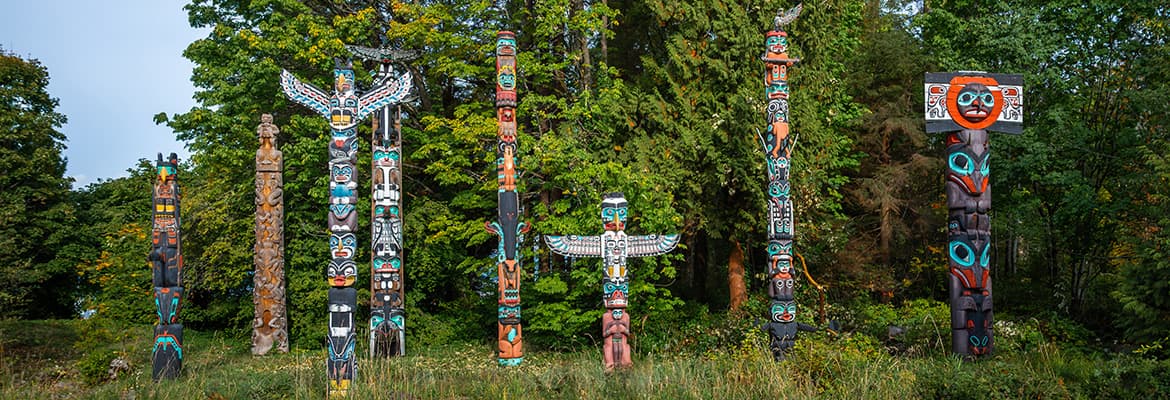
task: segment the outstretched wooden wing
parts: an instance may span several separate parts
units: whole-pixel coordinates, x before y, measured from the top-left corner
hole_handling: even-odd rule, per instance
[[[634,257],[654,256],[664,254],[674,249],[679,242],[679,234],[670,234],[667,235],[628,236],[627,257]]]
[[[377,110],[395,103],[400,103],[404,101],[411,91],[413,82],[411,74],[408,71],[397,77],[384,79],[381,85],[360,97],[356,116],[356,120],[362,120],[371,113]]]
[[[574,235],[566,236],[551,236],[545,235],[545,240],[550,249],[557,253],[565,256],[578,257],[602,257],[601,236],[578,236]]]
[[[286,70],[282,70],[281,77],[281,86],[286,95],[292,100],[306,106],[315,111],[327,117],[330,115],[329,98],[323,91],[309,84],[300,81],[296,77]]]

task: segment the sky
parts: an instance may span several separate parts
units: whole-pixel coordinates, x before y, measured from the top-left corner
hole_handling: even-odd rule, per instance
[[[0,47],[22,58],[39,60],[49,73],[48,93],[59,100],[57,111],[69,119],[60,130],[67,137],[65,155],[68,161],[67,175],[74,177],[74,188],[81,188],[98,180],[128,176],[127,170],[134,167],[139,159],[155,160],[157,153],[177,153],[182,160],[189,154],[170,127],[153,123],[153,115],[162,112],[172,115],[188,111],[195,106],[195,89],[189,80],[195,65],[181,55],[191,42],[207,36],[209,29],[191,29],[185,9],[186,0],[126,0],[104,1],[68,0],[0,0]]]

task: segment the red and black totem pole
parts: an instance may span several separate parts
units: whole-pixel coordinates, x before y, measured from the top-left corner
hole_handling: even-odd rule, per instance
[[[767,268],[768,292],[770,299],[769,318],[766,329],[770,336],[770,347],[775,360],[782,360],[795,343],[799,331],[813,331],[816,329],[796,321],[797,306],[794,296],[794,215],[790,182],[791,155],[796,139],[789,126],[789,98],[788,69],[800,60],[788,56],[788,34],[781,28],[797,18],[802,9],[801,4],[775,16],[773,29],[766,34],[765,51],[761,58],[766,67],[764,80],[767,102],[765,114],[767,125],[761,140],[765,155],[768,180],[768,240],[767,251],[769,259]]]
[[[605,369],[632,367],[631,350],[628,340],[631,330],[631,316],[626,312],[630,291],[626,266],[628,258],[662,255],[673,250],[679,242],[679,234],[635,236],[627,236],[624,231],[628,212],[628,204],[622,192],[604,194],[601,206],[601,218],[605,231],[601,236],[545,236],[546,242],[551,250],[564,256],[575,257],[600,257],[605,261],[602,280],[604,313],[602,318],[603,340],[603,358]]]
[[[497,251],[498,293],[498,363],[502,366],[516,366],[523,362],[520,291],[521,269],[519,250],[524,235],[529,229],[528,225],[520,220],[521,209],[517,187],[517,125],[515,111],[517,105],[516,82],[516,42],[514,34],[508,31],[498,31],[497,36],[496,58],[497,74],[496,100],[498,136],[497,155],[498,187],[498,220],[485,223],[487,230],[499,236]]]
[[[1017,134],[1022,132],[1023,106],[1022,75],[992,74],[980,72],[960,72],[956,73],[927,73],[925,77],[926,132],[946,132],[947,168],[945,180],[948,210],[948,277],[951,309],[952,351],[967,358],[989,355],[993,350],[993,325],[992,284],[990,278],[990,247],[991,237],[989,212],[991,203],[988,130]]]
[[[166,160],[159,152],[156,167],[156,179],[153,190],[153,208],[152,250],[149,255],[152,268],[153,291],[158,320],[154,330],[154,343],[152,353],[152,377],[156,380],[176,378],[181,372],[183,356],[183,325],[178,321],[184,293],[181,278],[183,263],[181,252],[180,189],[177,182],[178,158],[174,152]]]
[[[330,396],[344,396],[356,374],[354,352],[356,333],[354,322],[357,294],[354,284],[357,276],[357,266],[353,259],[357,246],[357,214],[355,207],[357,200],[357,172],[355,164],[358,145],[356,126],[363,119],[378,110],[404,100],[412,87],[411,75],[407,73],[379,81],[377,86],[360,95],[357,91],[351,62],[339,62],[334,70],[334,91],[331,97],[312,85],[302,82],[287,71],[281,71],[281,88],[289,98],[321,114],[329,121],[332,139],[329,144],[330,193],[328,219],[331,260],[326,268],[329,285],[328,298],[329,318],[327,376]]]
[[[372,120],[372,206],[371,281],[370,356],[401,356],[405,354],[405,329],[403,253],[402,158],[401,109],[399,103],[379,109],[374,114]],[[385,48],[371,48],[359,46],[346,46],[350,51],[359,57],[380,62],[375,84],[379,85],[387,79],[396,79],[394,64],[414,58],[416,53]]]

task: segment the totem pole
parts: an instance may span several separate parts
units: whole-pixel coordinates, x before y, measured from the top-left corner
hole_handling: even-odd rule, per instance
[[[176,378],[181,371],[182,361],[183,326],[178,317],[184,293],[181,284],[181,274],[183,266],[181,251],[180,226],[180,191],[177,180],[178,156],[172,152],[166,161],[159,152],[156,167],[157,174],[153,192],[153,205],[152,250],[148,257],[151,262],[154,300],[158,317],[158,322],[154,329],[154,343],[152,353],[152,376],[154,380]]]
[[[401,202],[401,107],[397,105],[380,108],[372,119],[372,214],[370,351],[371,356],[400,356],[405,354],[405,333],[403,253],[403,210]],[[388,80],[396,79],[393,63],[415,57],[415,53],[389,49],[379,49],[356,46],[346,46],[350,51],[361,58],[380,62],[375,85],[381,85]]]
[[[276,135],[280,132],[269,114],[263,114],[257,130],[261,145],[256,154],[255,200],[256,206],[255,248],[254,255],[255,273],[253,278],[254,290],[254,314],[252,344],[252,354],[265,355],[275,346],[281,353],[288,353],[287,322],[285,312],[285,301],[284,266],[282,169],[283,165],[282,152],[276,148]]]
[[[603,303],[605,310],[602,321],[603,335],[603,357],[606,370],[633,366],[628,338],[631,331],[630,317],[626,311],[629,295],[629,282],[626,269],[626,258],[662,255],[673,250],[679,242],[679,234],[637,236],[627,236],[624,231],[627,214],[627,201],[621,192],[605,194],[601,204],[601,218],[605,231],[601,236],[545,236],[546,244],[556,253],[570,257],[602,257],[604,261],[603,280]]]
[[[990,279],[990,223],[991,195],[989,183],[989,130],[1015,134],[1021,133],[1023,114],[1022,75],[991,74],[980,72],[960,72],[956,73],[927,73],[925,77],[926,132],[947,132],[945,140],[947,155],[946,189],[948,210],[948,241],[949,287],[952,329],[952,352],[970,358],[991,354],[993,347],[993,328],[992,287]]]
[[[348,60],[337,64],[334,71],[334,92],[331,98],[315,87],[300,81],[287,71],[281,71],[281,87],[289,98],[316,111],[326,117],[332,129],[329,147],[330,199],[328,218],[331,260],[326,270],[329,283],[328,300],[329,317],[327,375],[330,396],[346,395],[350,384],[355,375],[354,349],[356,336],[353,320],[357,294],[353,285],[356,279],[357,269],[353,257],[357,247],[356,231],[357,225],[357,214],[355,210],[357,185],[355,164],[358,142],[356,135],[356,125],[373,112],[403,100],[411,90],[411,79],[409,73],[382,80],[378,86],[360,96],[356,93],[352,65]]]
[[[794,296],[793,251],[794,215],[789,183],[791,154],[797,137],[789,131],[789,92],[787,71],[800,59],[788,58],[788,34],[781,28],[796,19],[803,7],[799,4],[791,9],[777,14],[773,29],[766,34],[765,52],[760,58],[766,64],[765,79],[767,101],[766,112],[767,125],[765,134],[760,138],[765,153],[768,182],[768,267],[768,292],[770,299],[769,321],[765,329],[770,335],[770,348],[776,361],[782,360],[795,343],[799,331],[815,331],[813,327],[796,322],[797,307]]]
[[[498,363],[502,366],[515,366],[521,364],[523,360],[521,325],[520,283],[521,263],[518,255],[523,236],[528,230],[528,225],[520,221],[521,210],[516,185],[517,144],[516,140],[517,126],[514,109],[517,105],[516,84],[516,43],[514,33],[500,30],[497,34],[497,80],[496,97],[498,136],[497,155],[498,187],[498,220],[486,223],[487,230],[499,236],[497,251],[498,289]]]

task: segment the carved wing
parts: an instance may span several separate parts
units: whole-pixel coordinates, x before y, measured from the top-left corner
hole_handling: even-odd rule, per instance
[[[578,236],[574,235],[566,236],[551,236],[545,235],[545,240],[550,249],[557,253],[565,256],[578,257],[602,257],[601,236]]]
[[[396,78],[388,78],[382,81],[382,84],[360,97],[356,116],[356,120],[362,120],[371,113],[377,110],[392,104],[403,102],[409,94],[412,88],[412,75],[408,72],[406,72]]]
[[[795,20],[802,10],[802,3],[786,11],[782,12],[778,12],[774,20],[774,24],[775,30],[780,30],[780,28],[790,23]]]
[[[632,257],[654,256],[664,254],[674,249],[679,242],[679,234],[664,235],[630,236],[628,238],[627,256]]]
[[[296,77],[286,70],[282,70],[281,77],[281,87],[285,94],[292,100],[306,106],[322,115],[330,116],[329,98],[323,91],[309,84],[299,81]]]
[[[418,57],[419,52],[415,51],[400,50],[384,48],[375,48],[353,45],[346,45],[346,47],[352,53],[360,58],[382,62],[395,61],[407,61],[412,60]]]

